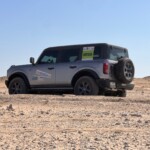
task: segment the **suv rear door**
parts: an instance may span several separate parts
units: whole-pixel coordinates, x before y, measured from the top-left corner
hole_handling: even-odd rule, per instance
[[[77,47],[65,47],[61,49],[59,53],[58,63],[56,65],[56,83],[57,85],[61,85],[66,86],[71,85],[71,81],[73,76],[77,71],[78,69],[77,65],[79,60],[80,60],[81,54],[80,47],[76,48]]]

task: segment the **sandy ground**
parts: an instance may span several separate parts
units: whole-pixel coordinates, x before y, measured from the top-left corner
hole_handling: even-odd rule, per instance
[[[29,150],[33,149],[42,150],[104,150],[145,150],[150,149],[150,79],[135,79],[134,81],[136,85],[135,90],[128,92],[127,98],[112,97],[96,96],[87,97],[83,96],[65,95],[16,95],[9,96],[3,80],[1,78],[0,85],[0,150]]]

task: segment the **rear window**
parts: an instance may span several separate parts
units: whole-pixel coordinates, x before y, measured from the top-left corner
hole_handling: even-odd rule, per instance
[[[114,47],[110,49],[109,58],[109,59],[113,60],[117,60],[121,58],[128,57],[128,51],[126,49],[116,48]]]
[[[94,60],[101,59],[103,58],[102,51],[102,47],[98,46],[96,46],[94,52],[94,59],[93,57]]]

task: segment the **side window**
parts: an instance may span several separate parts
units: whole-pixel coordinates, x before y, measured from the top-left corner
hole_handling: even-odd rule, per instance
[[[38,64],[47,64],[56,63],[57,61],[57,56],[58,52],[55,50],[56,51],[52,50],[46,50],[48,51],[44,51],[40,58],[38,62]]]
[[[96,46],[94,52],[94,60],[99,59],[103,58],[102,57],[102,48],[100,46]]]
[[[80,56],[80,49],[78,48],[71,48],[69,49],[63,49],[61,52],[61,54],[59,58],[58,62],[62,62],[60,63],[65,62],[74,62],[78,60],[79,60]]]

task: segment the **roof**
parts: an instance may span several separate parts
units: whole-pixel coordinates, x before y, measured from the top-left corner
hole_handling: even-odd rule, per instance
[[[81,44],[69,45],[57,46],[53,47],[49,47],[44,50],[53,49],[51,48],[55,49],[58,48],[56,49],[61,48],[75,47],[73,48],[77,47],[90,46],[110,46],[115,47],[121,49],[126,49],[126,48],[114,45],[106,43],[92,43],[88,44]]]

